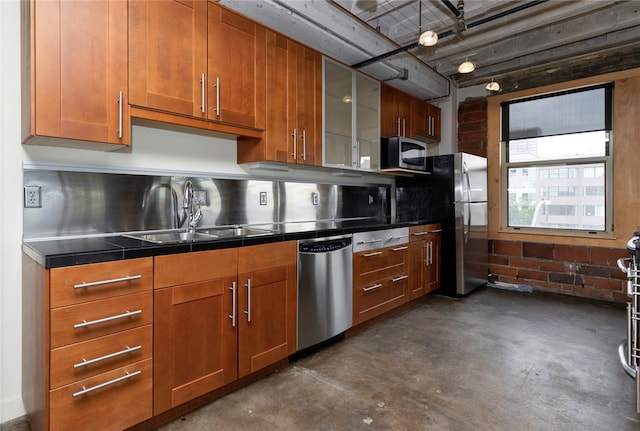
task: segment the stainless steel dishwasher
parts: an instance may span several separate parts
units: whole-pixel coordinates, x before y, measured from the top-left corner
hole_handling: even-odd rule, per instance
[[[297,346],[298,351],[318,344],[340,334],[350,328],[352,324],[352,235],[342,235],[323,238],[308,239],[298,241],[298,323]]]

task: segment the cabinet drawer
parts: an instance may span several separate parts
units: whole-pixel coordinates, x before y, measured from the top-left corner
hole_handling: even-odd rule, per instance
[[[103,373],[128,364],[152,357],[152,340],[153,334],[152,325],[146,325],[142,327],[129,330],[87,341],[51,350],[50,363],[50,385],[52,389]]]
[[[50,392],[50,431],[67,430],[122,430],[151,417],[152,411],[152,359],[147,359],[78,382],[55,390]]]
[[[51,348],[56,348],[65,345],[71,344],[114,333],[152,323],[153,317],[153,295],[151,291],[128,295],[59,308],[51,310]]]
[[[64,267],[51,269],[50,288],[50,299],[52,308],[133,293],[153,289],[153,258],[141,258],[111,262]]]
[[[368,284],[361,285],[354,288],[354,324],[362,322],[392,309],[402,304],[406,298],[408,283],[408,275],[403,273]]]
[[[430,234],[436,233],[441,231],[441,224],[427,224],[429,225],[413,226],[409,227],[409,241],[415,241],[422,240]]]
[[[362,252],[354,254],[353,282],[354,286],[368,283],[407,271],[408,255],[408,244]]]

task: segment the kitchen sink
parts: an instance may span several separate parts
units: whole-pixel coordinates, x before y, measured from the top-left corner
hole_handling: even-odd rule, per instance
[[[124,236],[158,244],[179,243],[205,241],[225,238],[242,237],[251,237],[274,234],[274,232],[270,230],[244,227],[240,226],[234,227],[225,227],[204,229],[193,232],[178,231],[157,233],[135,234],[128,234]]]
[[[212,240],[216,239],[216,235],[208,234],[197,232],[188,232],[182,231],[180,232],[150,233],[151,234],[136,234],[124,235],[129,237],[145,241],[159,244],[168,243],[195,242],[200,241]]]
[[[213,228],[201,230],[197,232],[208,235],[212,235],[216,237],[222,237],[226,238],[231,237],[249,237],[267,235],[273,234],[274,232],[270,230],[264,229],[253,228],[238,226],[234,227],[229,227]]]

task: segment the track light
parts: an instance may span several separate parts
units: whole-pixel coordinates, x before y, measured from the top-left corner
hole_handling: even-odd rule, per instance
[[[436,32],[429,30],[427,30],[421,34],[419,38],[418,43],[423,46],[433,46],[437,43],[438,39],[438,36]]]
[[[458,66],[458,73],[460,73],[464,74],[473,72],[475,69],[475,64],[468,60],[466,60]]]

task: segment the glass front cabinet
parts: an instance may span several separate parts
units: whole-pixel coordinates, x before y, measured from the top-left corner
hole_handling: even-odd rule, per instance
[[[347,67],[324,57],[323,62],[323,148],[324,166],[373,171],[379,171],[379,124],[380,86],[379,82]]]

